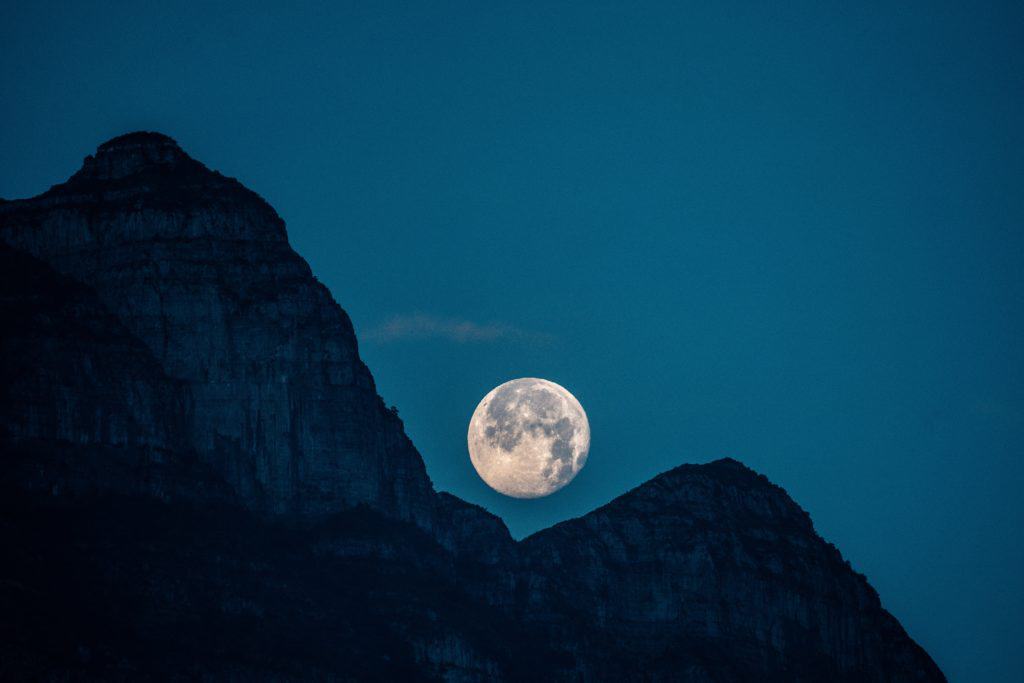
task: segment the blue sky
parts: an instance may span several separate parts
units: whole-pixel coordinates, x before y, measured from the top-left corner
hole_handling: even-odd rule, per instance
[[[384,399],[398,407],[436,485],[500,514],[517,537],[590,509],[678,464],[734,456],[782,485],[813,516],[817,529],[878,587],[883,601],[953,680],[1011,681],[1024,666],[1024,547],[1024,358],[1021,347],[1024,288],[1024,8],[994,3],[789,3],[771,8],[729,3],[358,3],[293,3],[289,10],[253,4],[37,3],[0,6],[0,197],[28,197],[67,177],[100,142],[129,130],[156,129],[175,137],[190,154],[263,194],[287,221],[291,241],[352,317]],[[472,409],[491,387],[520,375],[545,377],[570,389],[586,407],[594,434],[589,464],[569,487],[545,500],[505,499],[478,480],[468,461],[464,434]]]

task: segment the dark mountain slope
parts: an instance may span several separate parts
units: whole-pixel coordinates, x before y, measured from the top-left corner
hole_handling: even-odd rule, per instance
[[[815,534],[809,516],[780,488],[734,460],[724,459],[705,465],[684,465],[659,476],[593,512],[531,536],[520,544],[521,563],[532,590],[522,615],[560,628],[564,615],[544,613],[552,604],[569,606],[591,641],[591,673],[612,671],[623,681],[638,667],[656,679],[676,680],[681,662],[692,680],[846,680],[850,681],[941,680],[941,672],[881,606],[876,592],[843,560],[838,550]],[[626,649],[636,658],[626,663],[614,653]],[[579,637],[573,632],[565,646]]]

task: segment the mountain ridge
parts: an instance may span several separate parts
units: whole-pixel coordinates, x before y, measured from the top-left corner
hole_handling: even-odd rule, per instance
[[[4,323],[0,429],[4,532],[15,561],[0,582],[0,602],[17,606],[0,628],[19,637],[2,653],[23,664],[7,673],[76,678],[135,678],[163,670],[169,678],[329,679],[805,681],[942,681],[942,673],[882,607],[875,591],[814,529],[808,514],[779,487],[733,458],[672,468],[586,514],[515,541],[500,517],[448,493],[436,491],[399,418],[380,400],[347,315],[288,243],[283,220],[261,197],[191,158],[166,135],[138,131],[105,142],[70,179],[34,198],[0,202],[0,313]],[[51,635],[31,615],[38,613],[79,624]],[[190,661],[168,662],[167,649]]]

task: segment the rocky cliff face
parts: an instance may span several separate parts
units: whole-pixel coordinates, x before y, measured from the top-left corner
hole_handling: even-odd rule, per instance
[[[232,678],[242,680],[402,680],[943,681],[942,673],[885,610],[870,585],[815,533],[807,515],[779,488],[733,460],[675,468],[589,514],[514,543],[500,519],[451,495],[435,493],[402,424],[377,395],[347,317],[288,245],[280,217],[257,195],[191,159],[166,136],[137,132],[104,143],[70,180],[34,198],[0,205],[0,541],[8,557],[0,568],[0,679]]]
[[[0,243],[0,412],[0,443],[4,454],[3,467],[6,483],[16,483],[20,489],[66,494],[113,492],[144,494],[164,499],[175,497],[211,502],[226,499],[230,494],[223,482],[199,462],[187,443],[187,394],[184,386],[166,376],[146,348],[107,311],[89,287],[60,275],[37,259]]]
[[[166,374],[185,385],[189,404],[187,430],[189,442],[253,509],[304,514],[328,513],[361,503],[430,526],[432,490],[420,457],[404,434],[399,420],[377,396],[371,375],[359,357],[351,321],[287,243],[283,221],[259,196],[187,156],[169,137],[152,133],[134,133],[105,142],[70,180],[33,199],[0,204],[0,239],[93,288],[109,311],[150,351]]]
[[[184,388],[166,376],[147,350],[109,313],[87,286],[60,275],[39,260],[0,244],[0,318],[5,332],[0,342],[3,394],[2,427],[5,434],[19,438],[55,439],[73,443],[104,443],[117,446],[172,450],[183,446],[185,414]]]

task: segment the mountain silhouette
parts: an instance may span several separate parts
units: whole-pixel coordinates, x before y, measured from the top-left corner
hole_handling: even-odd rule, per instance
[[[0,202],[0,481],[5,560],[0,566],[0,677],[9,680],[235,679],[240,680],[945,681],[937,666],[887,611],[867,581],[815,532],[809,517],[783,490],[735,460],[678,466],[590,513],[515,542],[499,518],[450,494],[436,492],[399,418],[379,397],[348,317],[289,244],[283,220],[260,196],[188,156],[169,136],[137,131],[103,143],[70,179],[31,199]]]

